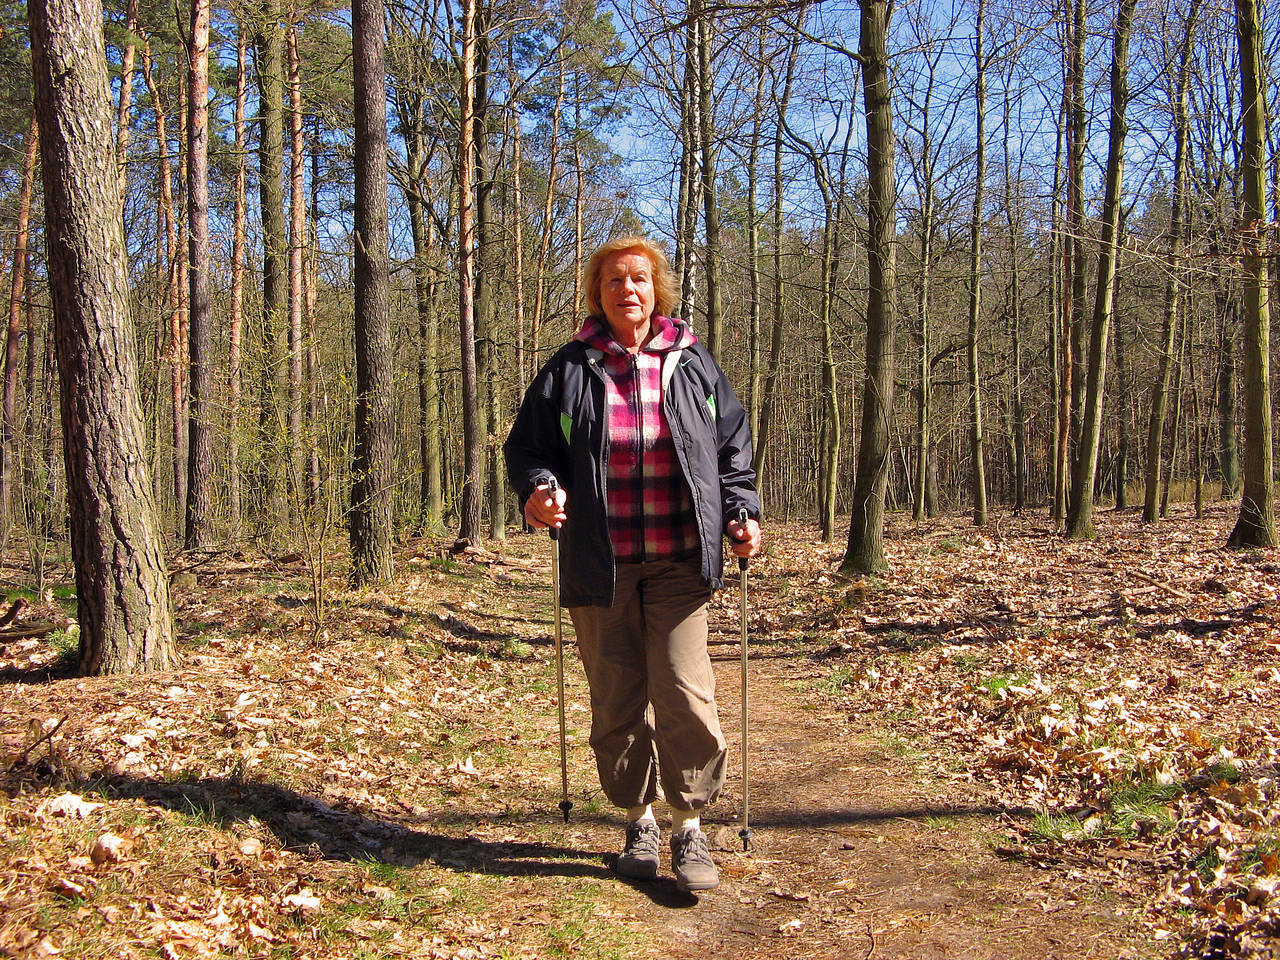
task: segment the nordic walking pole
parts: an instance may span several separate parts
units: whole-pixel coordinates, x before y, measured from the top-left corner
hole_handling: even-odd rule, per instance
[[[747,581],[748,558],[739,556],[738,560],[740,589],[741,704],[743,806],[743,825],[739,833],[745,853],[748,849],[752,834],[749,824],[749,772],[748,705],[749,701],[748,688],[748,652],[747,639],[748,629],[747,616],[748,612]],[[746,508],[739,508],[737,518],[744,528],[749,518]]]
[[[560,762],[562,800],[559,805],[565,823],[569,823],[570,813],[573,805],[568,796],[565,692],[565,682],[560,591],[559,546],[559,528],[550,525],[548,529],[551,542],[554,615],[554,641],[557,668]],[[550,478],[548,492],[554,502],[558,486],[555,478]]]

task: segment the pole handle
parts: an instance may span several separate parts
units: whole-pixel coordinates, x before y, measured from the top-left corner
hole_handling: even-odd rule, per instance
[[[548,481],[548,491],[552,496],[554,502],[554,495],[559,488],[555,477],[550,477]],[[548,526],[548,533],[551,540],[558,541],[560,529],[554,526]]]
[[[749,519],[748,510],[744,507],[739,507],[737,511],[736,520],[745,526]],[[748,568],[748,558],[744,557],[738,557],[738,567],[740,571],[746,571]]]

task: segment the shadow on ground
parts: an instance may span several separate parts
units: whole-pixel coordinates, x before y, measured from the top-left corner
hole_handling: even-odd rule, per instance
[[[112,776],[89,783],[86,788],[108,797],[140,799],[150,804],[207,820],[223,828],[256,819],[289,850],[310,858],[342,862],[371,861],[411,868],[426,863],[459,872],[506,876],[578,877],[612,880],[634,887],[660,906],[678,908],[694,906],[698,898],[679,890],[670,878],[643,884],[617,878],[598,850],[540,842],[498,841],[439,833],[423,828],[436,818],[421,818],[412,825],[333,808],[317,799],[271,783],[237,778],[211,778],[175,783],[125,776]],[[607,817],[585,817],[589,821],[605,822]]]

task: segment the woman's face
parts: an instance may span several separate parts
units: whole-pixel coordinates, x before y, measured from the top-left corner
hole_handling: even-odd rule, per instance
[[[654,310],[655,296],[652,265],[648,256],[642,252],[620,251],[604,261],[600,276],[600,301],[607,320],[615,335],[625,335],[646,327]]]

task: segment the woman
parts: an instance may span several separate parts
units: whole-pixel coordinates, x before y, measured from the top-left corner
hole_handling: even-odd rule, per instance
[[[662,249],[644,237],[624,237],[606,244],[592,255],[584,274],[589,315],[575,338],[552,357],[528,389],[504,449],[510,478],[530,526],[561,528],[561,601],[572,617],[590,690],[592,713],[591,741],[605,795],[627,813],[626,841],[615,868],[622,876],[650,880],[658,873],[660,833],[651,805],[662,791],[672,813],[671,865],[681,889],[704,890],[718,886],[718,873],[700,826],[700,811],[717,798],[725,780],[726,750],[714,699],[714,677],[707,647],[707,604],[712,590],[723,586],[722,536],[728,533],[735,555],[749,557],[760,551],[759,511],[746,415],[720,368],[684,322],[666,316],[676,306],[675,283]]]

